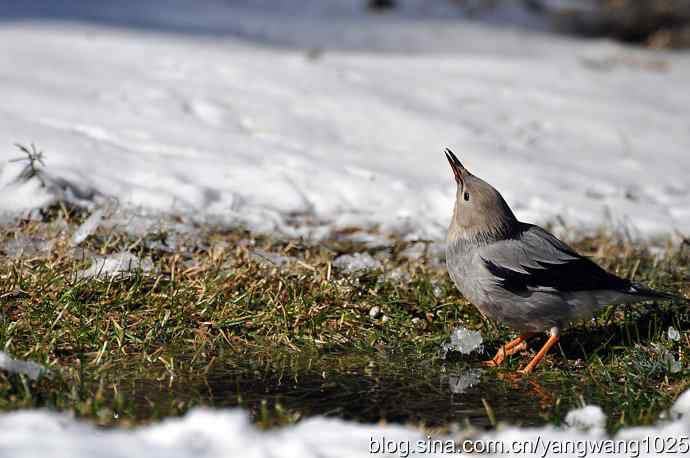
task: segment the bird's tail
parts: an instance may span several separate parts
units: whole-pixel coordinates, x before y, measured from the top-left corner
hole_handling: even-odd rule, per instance
[[[650,299],[655,299],[668,300],[676,302],[681,302],[690,303],[690,299],[679,295],[663,292],[657,291],[646,287],[640,284],[636,283],[632,283],[628,290],[628,294],[632,294],[638,296],[644,297]]]

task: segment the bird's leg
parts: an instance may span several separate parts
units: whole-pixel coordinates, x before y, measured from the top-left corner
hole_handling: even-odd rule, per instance
[[[531,373],[543,358],[550,349],[558,342],[560,333],[558,328],[555,327],[551,329],[551,334],[545,344],[535,356],[528,364],[525,368],[519,371],[521,373],[526,375]]]
[[[494,367],[500,365],[504,361],[506,356],[509,356],[518,352],[525,350],[527,347],[525,340],[530,338],[537,333],[530,332],[529,333],[523,334],[499,348],[495,356],[491,359],[483,362],[484,365]]]

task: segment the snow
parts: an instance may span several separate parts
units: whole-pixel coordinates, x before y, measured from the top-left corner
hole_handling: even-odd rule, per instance
[[[98,209],[91,214],[77,229],[74,234],[71,241],[73,246],[77,246],[87,239],[90,235],[94,233],[102,222],[104,214],[104,209]]]
[[[367,453],[371,434],[381,433],[391,440],[417,440],[423,437],[421,433],[399,426],[380,427],[347,423],[337,420],[318,418],[305,420],[296,426],[269,432],[261,432],[249,423],[247,415],[239,410],[216,411],[204,409],[195,409],[182,418],[164,420],[159,424],[129,431],[117,430],[103,430],[72,419],[65,415],[42,411],[23,411],[0,415],[0,455],[18,458],[45,455],[76,458],[91,456],[107,458],[140,456],[150,456],[172,458],[195,457],[229,457],[233,456],[254,457],[272,456],[309,458],[314,457],[342,457],[363,456]],[[279,451],[275,456],[272,451]]]
[[[40,364],[30,361],[26,361],[15,359],[5,352],[0,350],[0,369],[12,373],[25,375],[31,380],[36,380],[41,376],[47,373],[47,369]]]
[[[680,418],[685,415],[687,417],[690,413],[690,391],[684,391],[676,400],[670,411],[672,418],[676,419]]]
[[[102,279],[109,278],[116,278],[120,279],[128,276],[137,271],[148,272],[153,269],[153,264],[152,260],[148,258],[142,259],[128,252],[122,252],[111,255],[105,256],[97,256],[92,259],[92,263],[90,267],[77,273],[77,278],[86,279],[98,278]]]
[[[589,405],[568,412],[565,418],[565,423],[569,426],[576,429],[587,431],[591,430],[601,432],[605,430],[606,424],[606,416],[599,406]]]
[[[284,266],[288,264],[297,260],[297,258],[289,256],[285,256],[263,250],[255,249],[250,253],[250,257],[259,263],[264,266],[271,267],[275,266],[280,267]]]
[[[0,247],[1,250],[8,256],[19,258],[20,257],[29,257],[47,254],[51,251],[54,245],[54,240],[45,240],[41,238],[18,235],[16,237],[8,240]]]
[[[105,458],[147,456],[174,458],[201,457],[210,458],[234,456],[259,457],[342,458],[370,456],[405,456],[415,450],[417,456],[457,456],[457,454],[421,453],[434,440],[457,446],[493,446],[497,456],[516,456],[513,447],[518,446],[530,451],[519,456],[583,456],[580,451],[584,447],[617,447],[617,453],[591,452],[586,456],[658,456],[659,444],[666,438],[679,438],[690,434],[690,423],[683,417],[689,414],[686,391],[672,409],[674,420],[660,420],[656,426],[624,428],[611,438],[603,430],[605,419],[600,408],[588,405],[568,414],[567,421],[573,426],[533,428],[504,427],[490,433],[476,433],[472,436],[427,436],[419,430],[409,427],[390,425],[368,425],[321,417],[305,419],[297,425],[263,431],[250,424],[246,413],[238,409],[213,410],[202,408],[193,409],[182,417],[166,419],[157,424],[130,429],[102,429],[66,415],[44,410],[27,410],[0,414],[0,455],[16,457],[52,456],[76,458],[98,456]],[[385,449],[392,453],[379,453]],[[655,443],[654,438],[662,438]]]
[[[382,266],[381,262],[376,259],[366,252],[358,253],[341,255],[335,258],[332,264],[334,268],[338,269],[344,273],[349,274],[357,274],[372,270],[380,269]]]
[[[603,226],[641,237],[690,232],[690,186],[686,178],[690,170],[690,94],[685,89],[690,73],[690,55],[643,52],[604,41],[579,41],[487,23],[462,21],[458,12],[451,20],[447,9],[407,1],[399,14],[365,15],[359,2],[306,2],[304,16],[290,14],[290,3],[208,1],[207,7],[190,8],[175,0],[163,9],[125,1],[119,6],[87,6],[74,0],[44,10],[18,5],[3,7],[21,21],[5,21],[0,28],[0,136],[6,146],[0,151],[0,208],[9,213],[45,205],[60,190],[64,197],[90,205],[115,197],[123,205],[247,226],[253,230],[320,237],[331,229],[356,226],[436,240],[442,239],[452,209],[453,181],[441,148],[451,146],[469,169],[498,187],[522,219],[538,223],[556,223],[583,230]],[[42,189],[36,181],[16,182],[21,164],[3,162],[18,156],[12,143],[35,144],[45,152],[44,177],[51,185]],[[303,214],[311,225],[289,224]]]

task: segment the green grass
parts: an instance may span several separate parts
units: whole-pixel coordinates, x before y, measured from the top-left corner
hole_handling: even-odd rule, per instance
[[[610,417],[610,429],[653,422],[690,383],[688,352],[690,322],[686,305],[667,303],[604,310],[595,321],[577,325],[564,333],[560,346],[549,354],[534,376],[519,379],[512,375],[538,348],[538,339],[526,354],[513,356],[500,370],[482,370],[481,382],[462,393],[451,394],[448,380],[481,368],[480,362],[512,335],[510,330],[486,321],[455,290],[441,262],[431,254],[410,260],[402,255],[412,242],[392,239],[389,247],[371,249],[350,239],[348,229],[322,242],[276,239],[237,229],[202,227],[187,235],[157,231],[141,238],[116,229],[100,229],[77,248],[70,247],[70,236],[87,215],[58,206],[45,213],[42,221],[28,221],[0,228],[0,249],[6,250],[16,239],[53,240],[52,250],[0,258],[0,348],[18,358],[42,362],[51,373],[35,382],[0,371],[0,410],[41,407],[70,411],[104,425],[131,425],[182,413],[197,405],[241,406],[249,410],[257,423],[265,427],[294,422],[308,415],[323,414],[365,421],[398,421],[443,428],[454,422],[489,427],[494,420],[520,424],[559,423],[567,411],[584,401],[601,405]],[[660,289],[688,295],[688,247],[669,248],[659,257],[652,256],[646,247],[622,243],[600,236],[580,240],[575,246],[611,271]],[[116,253],[125,250],[152,261],[154,269],[117,279],[83,279],[77,273],[90,266],[90,256]],[[486,354],[441,358],[440,345],[460,323],[483,332]],[[340,254],[367,251],[382,261],[383,269],[354,276],[341,273],[331,263]],[[295,258],[281,267],[256,254],[257,249]],[[683,370],[671,372],[664,352],[681,359]],[[672,342],[665,336],[669,325],[681,331],[681,340]],[[174,250],[165,247],[174,235],[180,242]],[[374,318],[369,314],[375,306],[381,310]]]

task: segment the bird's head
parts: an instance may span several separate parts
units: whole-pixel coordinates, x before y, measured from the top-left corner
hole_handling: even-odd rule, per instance
[[[509,236],[517,225],[517,219],[499,192],[483,180],[471,174],[462,164],[451,150],[446,148],[445,153],[455,177],[457,187],[454,211],[448,235],[449,239],[490,239],[503,238]]]

